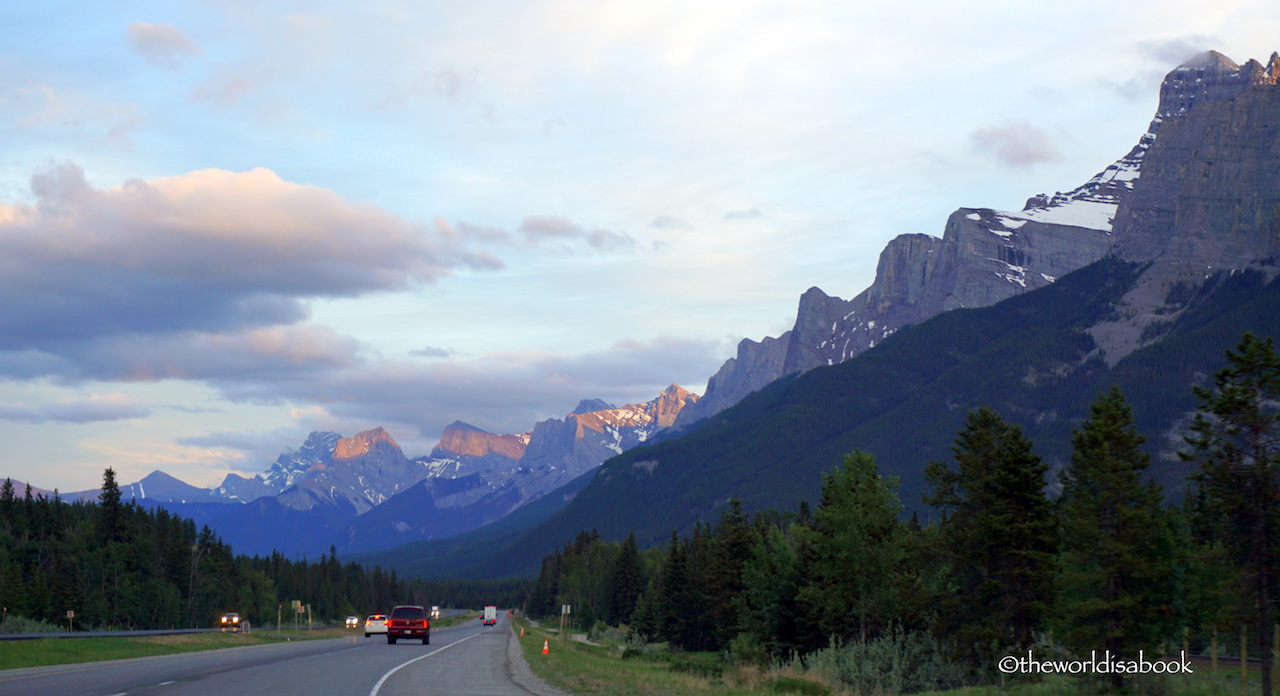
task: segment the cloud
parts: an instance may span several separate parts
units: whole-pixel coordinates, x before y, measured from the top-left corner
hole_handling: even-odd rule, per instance
[[[460,269],[485,271],[501,267],[501,260],[480,249],[467,234],[448,228],[417,226],[371,205],[350,201],[329,190],[287,182],[265,168],[242,172],[206,170],[154,181],[130,180],[119,188],[92,188],[78,167],[66,163],[31,177],[35,205],[0,204],[0,375],[27,377],[34,373],[138,379],[228,374],[255,360],[268,372],[290,372],[300,365],[351,365],[358,359],[355,341],[323,327],[297,325],[309,316],[305,303],[314,298],[347,298],[436,282]]]
[[[174,26],[167,24],[153,24],[142,22],[136,22],[128,26],[127,33],[129,42],[135,51],[151,63],[175,70],[183,59],[201,54],[200,47]]]
[[[693,228],[691,224],[679,218],[663,215],[653,219],[649,226],[657,229],[674,230],[688,230]]]
[[[1028,167],[1037,164],[1062,159],[1045,131],[1023,119],[1019,119],[1000,124],[976,129],[970,133],[970,142],[975,149],[1007,165],[1017,167]]]
[[[220,453],[221,458],[232,470],[250,476],[266,471],[279,455],[296,448],[304,442],[307,433],[299,427],[288,427],[264,432],[218,431],[175,439],[175,443],[179,446]]]
[[[272,76],[270,68],[263,68],[256,72],[228,72],[214,77],[194,89],[191,96],[195,101],[211,103],[215,106],[237,106],[243,97],[260,89],[270,81]]]
[[[1188,35],[1161,40],[1141,42],[1137,44],[1137,50],[1155,61],[1166,70],[1171,66],[1177,66],[1198,54],[1202,53],[1221,44],[1219,39],[1205,35]]]
[[[409,351],[410,355],[418,357],[437,358],[449,358],[456,354],[453,349],[427,346],[423,348]]]
[[[723,217],[724,220],[734,222],[756,219],[764,217],[764,214],[757,208],[742,210],[734,210],[726,212]]]
[[[104,395],[92,395],[86,399],[66,400],[40,406],[0,403],[0,420],[14,421],[32,424],[52,422],[77,424],[145,418],[151,415],[152,410],[138,403],[135,399],[116,393]]]
[[[670,337],[645,341],[626,339],[602,350],[576,354],[518,351],[497,352],[466,360],[384,360],[363,362],[350,369],[317,371],[306,380],[251,380],[219,382],[224,397],[238,401],[284,400],[294,403],[323,404],[322,418],[326,423],[345,422],[352,428],[366,428],[376,424],[412,431],[424,438],[437,438],[447,424],[460,419],[492,432],[522,432],[541,419],[564,416],[583,398],[601,398],[615,404],[650,400],[670,383],[699,384],[718,367],[732,347],[723,342]]]
[[[552,241],[584,241],[590,246],[598,250],[627,250],[636,246],[636,240],[627,234],[601,228],[587,230],[564,216],[541,215],[525,216],[517,230],[528,243],[535,246]]]
[[[0,93],[0,118],[8,120],[21,129],[62,137],[72,137],[94,147],[106,146],[127,148],[132,146],[131,132],[146,122],[137,104],[104,101],[71,91],[59,91],[46,84],[31,84],[10,89],[7,93]]]

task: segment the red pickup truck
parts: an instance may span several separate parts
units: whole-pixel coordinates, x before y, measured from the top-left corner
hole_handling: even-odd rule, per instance
[[[421,638],[423,645],[428,645],[430,641],[430,628],[427,610],[423,606],[413,605],[401,605],[393,608],[386,621],[387,637],[387,642],[394,645],[399,638]]]

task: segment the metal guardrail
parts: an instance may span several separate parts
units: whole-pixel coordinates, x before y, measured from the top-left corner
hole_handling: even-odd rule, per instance
[[[56,638],[133,637],[171,635],[184,634],[234,632],[219,628],[190,628],[186,629],[159,629],[103,631],[44,632],[13,634],[0,634],[0,641],[11,641]],[[319,630],[333,628],[327,625],[310,627],[301,626],[296,630]],[[266,629],[259,627],[253,627],[251,631],[274,631],[274,628]],[[281,627],[292,632],[294,627]],[[251,633],[250,629],[235,632]]]

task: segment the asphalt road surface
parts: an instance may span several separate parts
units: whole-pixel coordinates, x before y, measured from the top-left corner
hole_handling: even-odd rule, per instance
[[[0,671],[0,693],[30,696],[253,696],[260,694],[322,696],[404,696],[410,694],[521,696],[556,693],[529,675],[514,646],[510,627],[505,617],[495,627],[482,627],[479,620],[458,626],[432,630],[429,646],[415,640],[402,640],[390,646],[382,636],[356,636],[105,662]]]

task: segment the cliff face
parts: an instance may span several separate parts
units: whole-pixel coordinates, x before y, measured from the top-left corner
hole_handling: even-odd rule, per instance
[[[1100,259],[1112,246],[1111,226],[1119,204],[1130,194],[1151,138],[1146,138],[1123,158],[1072,192],[1032,197],[1023,211],[1009,212],[983,208],[962,208],[949,216],[942,239],[922,234],[906,234],[893,239],[880,254],[875,282],[850,301],[831,296],[813,287],[800,298],[795,328],[776,339],[740,342],[737,357],[728,361],[709,382],[705,397],[678,417],[676,427],[691,424],[739,402],[743,397],[782,377],[849,360],[902,328],[955,308],[989,306],[1019,293],[1048,285],[1062,275]]]
[[[1159,267],[1189,269],[1254,264],[1276,256],[1280,229],[1280,99],[1280,55],[1273,55],[1266,65],[1251,60],[1241,67],[1218,52],[1207,52],[1176,68],[1163,81],[1157,113],[1149,128],[1130,152],[1080,187],[1066,193],[1033,195],[1020,212],[964,207],[949,216],[941,239],[921,234],[902,235],[891,241],[880,255],[874,284],[848,302],[813,287],[801,297],[795,329],[775,339],[740,342],[738,353],[711,378],[703,400],[683,412],[675,425],[683,427],[724,409],[778,378],[850,359],[900,329],[954,308],[987,306],[1054,282],[1057,278],[1114,252],[1127,260],[1152,261]],[[1113,362],[1138,346],[1142,332],[1174,284],[1193,281],[1192,273],[1167,271],[1146,276],[1122,325],[1101,329],[1096,335]]]
[[[1243,266],[1275,254],[1280,233],[1280,86],[1280,55],[1273,54],[1266,67],[1253,60],[1240,67],[1214,51],[1179,67],[1165,79],[1158,122],[1159,137],[1143,166],[1144,183],[1116,220],[1117,252],[1122,258],[1185,266]]]
[[[1240,67],[1217,52],[1208,52],[1179,67],[1164,80],[1160,110],[1151,129],[1159,133],[1143,165],[1143,176],[1131,197],[1116,215],[1114,253],[1122,258],[1149,264],[1135,288],[1126,295],[1114,319],[1089,330],[1105,359],[1111,364],[1160,335],[1183,313],[1187,301],[1219,272],[1233,273],[1249,267],[1274,277],[1280,257],[1280,74],[1280,55],[1274,54],[1265,66],[1252,59]]]
[[[398,445],[383,428],[379,427],[336,441],[331,461],[314,464],[307,472],[308,476],[278,496],[280,504],[303,511],[325,503],[351,509],[358,515],[380,504],[395,494],[426,478],[427,472],[424,467],[407,459]]]
[[[600,465],[605,460],[650,439],[656,433],[672,425],[682,410],[697,402],[697,396],[673,384],[651,401],[617,407],[597,399],[585,400],[562,419],[548,419],[537,423],[532,431],[519,435],[495,435],[463,423],[450,424],[431,456],[416,460],[428,480],[424,490],[440,510],[458,511],[481,504],[486,511],[484,521],[492,521],[565,484]]]
[[[478,472],[513,468],[523,455],[529,442],[530,433],[497,435],[458,421],[446,427],[437,446],[431,452],[428,461],[433,476],[456,477]]]
[[[551,419],[536,424],[520,466],[527,469],[555,471],[565,482],[597,466],[606,459],[644,442],[660,431],[673,425],[682,411],[698,401],[698,397],[677,385],[671,385],[652,401],[583,413],[570,413],[563,420]]]

